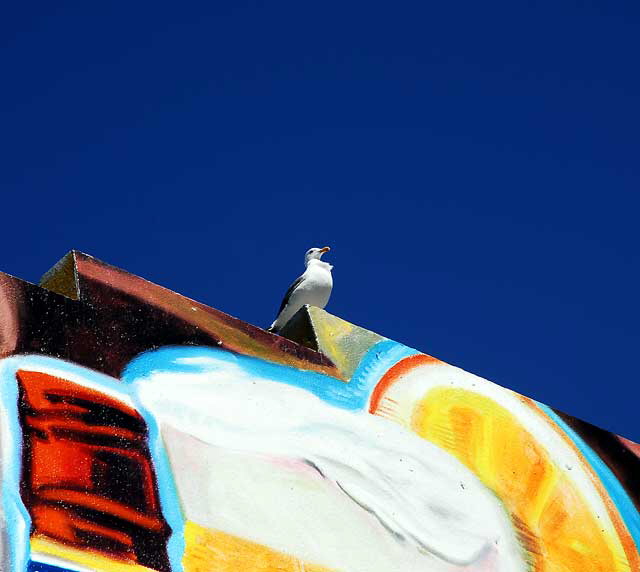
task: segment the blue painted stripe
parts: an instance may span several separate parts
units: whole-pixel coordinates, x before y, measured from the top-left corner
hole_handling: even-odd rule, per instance
[[[543,404],[536,402],[539,407],[569,436],[596,473],[614,503],[635,543],[637,549],[640,549],[640,514],[624,488],[608,466],[604,462],[565,421],[561,418],[549,407]]]
[[[382,340],[371,347],[363,357],[350,381],[346,382],[325,374],[302,370],[248,356],[241,355],[217,348],[180,346],[163,348],[142,354],[132,361],[125,369],[122,375],[122,380],[128,383],[140,382],[155,372],[200,373],[221,369],[227,364],[233,364],[239,367],[250,376],[297,387],[308,391],[331,405],[349,410],[361,410],[366,407],[372,390],[375,385],[388,369],[403,359],[419,352],[391,340]],[[185,358],[203,360],[198,362],[184,363]]]
[[[29,537],[31,525],[30,516],[22,501],[20,494],[20,474],[22,463],[22,433],[18,413],[18,390],[14,360],[7,358],[0,363],[0,414],[2,418],[0,430],[2,461],[0,465],[2,471],[0,485],[0,500],[5,521],[9,561],[9,572],[23,572],[29,560],[30,550]]]
[[[135,392],[132,392],[132,398],[138,411],[145,420],[148,432],[148,445],[155,472],[159,499],[163,515],[172,530],[167,543],[167,552],[172,572],[183,572],[182,560],[185,548],[184,533],[184,517],[181,509],[176,486],[166,450],[163,443],[159,428],[154,415],[145,408],[136,397]]]
[[[67,568],[42,563],[35,561],[29,561],[27,568],[27,572],[75,572]]]
[[[389,340],[382,340],[371,347],[362,359],[350,381],[347,385],[352,387],[354,401],[357,401],[358,409],[368,408],[369,399],[374,388],[387,371],[405,358],[422,353],[402,344]]]

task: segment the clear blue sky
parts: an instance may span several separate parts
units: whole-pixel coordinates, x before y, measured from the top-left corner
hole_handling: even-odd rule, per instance
[[[34,281],[69,249],[76,248],[258,325],[269,325],[289,283],[301,272],[303,252],[310,246],[332,245],[335,285],[329,311],[609,429],[639,440],[637,359],[640,340],[638,227],[640,168],[640,5],[637,1],[351,2],[234,2],[44,2],[7,4],[0,22],[0,176],[4,244],[0,252],[0,270]]]

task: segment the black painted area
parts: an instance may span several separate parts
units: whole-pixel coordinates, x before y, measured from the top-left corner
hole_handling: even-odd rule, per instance
[[[640,511],[640,458],[624,445],[616,435],[589,423],[576,418],[557,410],[554,410],[567,424],[579,434],[582,438],[598,455],[611,470],[628,493],[636,508]]]

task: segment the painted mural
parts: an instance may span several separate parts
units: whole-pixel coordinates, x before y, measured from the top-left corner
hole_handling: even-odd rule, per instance
[[[0,273],[0,570],[10,572],[102,571],[107,572],[268,572],[640,572],[640,451],[638,445],[412,349],[347,323],[316,308],[304,308],[279,337],[77,252],[72,252],[44,277],[39,287]]]

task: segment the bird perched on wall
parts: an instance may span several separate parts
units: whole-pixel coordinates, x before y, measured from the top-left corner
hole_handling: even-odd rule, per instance
[[[322,255],[330,250],[329,246],[322,248],[310,248],[305,255],[306,270],[289,288],[281,304],[277,318],[267,331],[278,333],[282,328],[302,306],[309,305],[324,308],[329,300],[333,285],[331,270],[333,266],[321,260]]]

